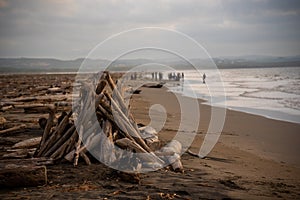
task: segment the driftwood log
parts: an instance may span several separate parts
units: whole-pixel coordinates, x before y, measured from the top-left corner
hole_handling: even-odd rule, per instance
[[[45,166],[23,165],[8,164],[1,168],[0,173],[0,186],[1,188],[6,187],[19,187],[36,186],[43,185],[47,183],[47,171]]]

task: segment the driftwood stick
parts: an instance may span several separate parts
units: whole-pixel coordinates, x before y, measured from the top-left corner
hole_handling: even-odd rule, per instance
[[[54,132],[41,148],[37,155],[38,157],[44,154],[51,146],[52,145],[59,139],[60,139],[61,135],[64,131],[66,127],[69,123],[69,118],[72,114],[72,111],[70,111],[70,113],[64,117],[60,124],[58,125],[56,130]]]
[[[105,122],[104,120],[104,124],[103,131],[104,133],[111,142],[113,142],[112,133],[112,123],[111,125],[110,121],[106,120]]]
[[[123,149],[127,149],[140,154],[137,155],[144,161],[147,162],[154,162],[159,164],[163,164],[164,162],[159,158],[155,155],[151,153],[146,152],[141,146],[134,141],[130,140],[127,138],[124,138],[120,139],[115,142],[119,147]]]
[[[116,96],[117,101],[120,106],[122,110],[125,114],[126,116],[128,115],[128,111],[121,95],[116,86],[109,73],[107,71],[106,73],[106,78],[108,83],[110,87],[113,92],[113,95]]]
[[[64,135],[60,138],[59,139],[56,143],[51,146],[51,148],[44,153],[44,156],[47,157],[49,156],[60,146],[72,135],[75,130],[75,125],[72,125]]]
[[[77,137],[77,132],[75,131],[74,130],[73,134],[70,139],[64,142],[65,143],[61,145],[50,157],[50,158],[55,159],[61,159],[59,158],[63,157],[63,155],[68,145],[72,142],[74,137]]]
[[[12,127],[13,128],[10,128],[3,130],[0,131],[0,135],[3,134],[11,133],[11,132],[20,130],[21,129],[26,128],[26,125],[24,124],[21,125]]]
[[[108,103],[102,100],[102,101],[99,102],[99,106],[102,106],[108,114],[112,115],[112,110],[110,106],[109,104],[108,106]]]
[[[81,141],[83,133],[83,128],[84,128],[82,124],[80,127],[79,134],[79,138],[76,144],[75,149],[75,153],[74,166],[77,166],[78,164],[79,155],[79,151],[81,143]]]
[[[127,133],[131,133],[133,131],[132,128],[128,127],[126,127],[124,120],[122,120],[120,116],[117,115],[113,116],[112,113],[111,107],[105,102],[104,101],[100,101],[100,103],[99,108],[102,113],[105,117],[106,118],[111,121],[114,125],[116,127],[122,132],[124,136],[132,140],[134,140],[132,136],[129,134]]]
[[[73,162],[74,157],[75,153],[75,149],[73,149],[73,150],[68,153],[68,154],[63,157],[70,162]]]
[[[119,130],[118,132],[122,134],[126,137],[134,141],[133,137],[129,134],[128,135],[128,131],[125,125],[124,124],[123,119],[122,121],[119,115],[112,116],[111,111],[112,113],[111,108],[106,102],[102,101],[101,101],[98,107],[101,113],[101,115],[105,116],[106,119],[110,120],[111,123],[113,123],[114,127],[118,129]]]
[[[131,140],[127,138],[123,138],[121,139],[120,139],[116,141],[115,140],[116,145],[123,149],[135,150],[134,151],[134,152],[139,153],[149,153],[146,151],[139,145],[134,141]]]
[[[132,132],[133,132],[131,128],[125,125],[127,124],[121,119],[121,117],[116,115],[114,118],[114,119],[116,123],[119,127],[124,136],[129,139],[133,141],[135,141],[135,139],[131,136],[133,135]]]
[[[141,145],[147,152],[151,152],[151,150],[144,141],[141,137],[140,135],[132,125],[129,121],[127,117],[125,115],[120,109],[113,99],[112,98],[110,99],[114,110],[115,108],[116,110],[116,111],[122,118],[122,120],[124,120],[126,127],[127,128],[131,130],[130,133],[132,133],[132,135],[137,143]],[[107,95],[108,97],[110,96],[108,95]]]
[[[53,121],[55,117],[55,112],[56,111],[52,110],[49,112],[49,116],[43,133],[41,142],[40,145],[40,149],[43,145],[44,146],[46,139],[48,139],[50,131],[53,125]]]
[[[81,156],[87,165],[91,165],[91,162],[87,155],[85,154],[86,153],[82,151],[78,154],[80,154],[80,158]]]
[[[50,112],[54,110],[55,110],[55,106],[54,106],[50,104],[22,104],[20,105],[15,105],[14,104],[15,108],[22,109],[35,110],[45,112]]]
[[[140,135],[141,135],[140,131],[133,116],[130,112],[129,115],[129,120],[135,129],[138,133]]]
[[[96,94],[100,94],[106,86],[107,84],[108,83],[104,80],[101,80],[97,86],[96,90]]]
[[[92,95],[92,91],[90,91],[89,86],[88,86],[85,84],[83,84],[85,87],[81,89],[81,107],[78,109],[80,109],[78,115],[79,115],[77,121],[80,122],[84,119],[88,108],[90,107],[91,102],[90,98]]]
[[[75,136],[70,138],[71,141],[66,149],[65,153],[66,151],[66,155],[67,154],[73,150],[75,149],[75,145],[78,138],[78,135],[76,129],[75,131],[77,133],[73,133],[75,134]]]

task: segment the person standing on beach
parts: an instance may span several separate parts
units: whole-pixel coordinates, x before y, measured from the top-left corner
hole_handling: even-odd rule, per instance
[[[205,85],[206,81],[205,83],[206,75],[204,72],[202,79],[203,77],[203,82]]]

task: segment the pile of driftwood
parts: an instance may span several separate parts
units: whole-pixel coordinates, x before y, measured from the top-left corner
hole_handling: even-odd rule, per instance
[[[111,76],[108,72],[104,72],[97,84],[93,84],[86,81],[82,81],[79,91],[79,98],[75,101],[73,110],[68,113],[63,112],[55,124],[55,109],[49,109],[49,115],[48,119],[40,119],[39,123],[44,130],[42,138],[39,146],[34,154],[35,157],[49,157],[55,160],[65,159],[71,162],[76,166],[80,157],[87,164],[91,164],[91,156],[111,167],[123,171],[133,171],[137,172],[161,168],[171,163],[173,170],[182,172],[183,168],[180,161],[181,145],[178,141],[173,140],[162,148],[156,132],[153,128],[147,126],[139,127],[130,111],[127,107],[123,97],[124,90],[114,82]]]

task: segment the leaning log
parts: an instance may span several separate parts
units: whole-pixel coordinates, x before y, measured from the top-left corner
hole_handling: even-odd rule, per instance
[[[45,157],[49,156],[57,149],[68,139],[69,139],[71,135],[72,135],[75,130],[75,126],[74,125],[65,133],[64,134],[60,139],[59,137],[59,139],[56,143],[52,145],[50,149],[46,152],[45,152],[44,156],[47,156]]]
[[[35,151],[35,156],[40,156],[39,154],[42,149],[44,146],[46,142],[49,138],[50,134],[50,131],[54,123],[55,114],[55,110],[50,110],[49,112],[49,116],[45,126],[41,141],[39,146],[36,152]]]

